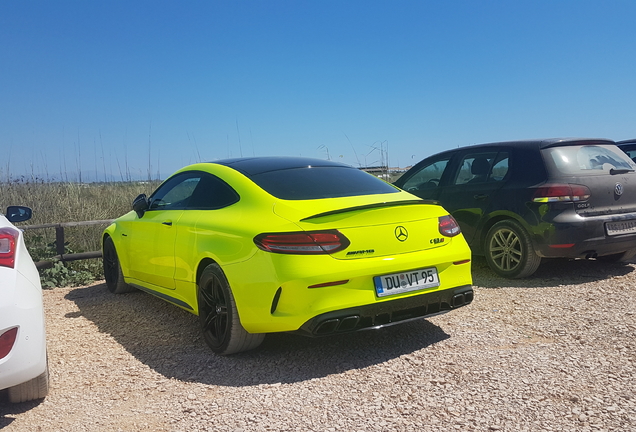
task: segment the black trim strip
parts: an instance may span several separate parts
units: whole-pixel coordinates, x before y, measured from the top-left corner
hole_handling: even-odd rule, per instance
[[[474,294],[473,285],[463,285],[439,291],[426,292],[413,296],[394,299],[323,313],[310,319],[294,332],[305,336],[316,337],[326,336],[338,333],[375,329],[436,315],[465,306],[473,302]]]
[[[439,201],[429,200],[423,200],[419,199],[417,200],[407,200],[388,202],[383,202],[370,204],[351,207],[330,211],[325,212],[317,214],[301,219],[301,221],[305,221],[311,219],[332,215],[350,212],[354,211],[378,208],[390,207],[394,206],[413,205],[428,204],[439,205]]]
[[[194,310],[191,306],[183,301],[167,295],[153,290],[136,284],[128,284],[140,290],[160,298],[178,306],[185,308],[189,310]]]

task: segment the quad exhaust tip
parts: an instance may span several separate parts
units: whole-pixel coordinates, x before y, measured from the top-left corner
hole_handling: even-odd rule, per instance
[[[323,335],[338,332],[343,332],[350,331],[355,329],[360,319],[360,315],[354,315],[341,318],[336,318],[327,320],[321,323],[315,330],[315,334],[319,335]]]
[[[314,328],[309,321],[305,329],[307,335],[322,336],[337,333],[342,333],[373,328],[378,328],[403,322],[440,314],[472,303],[475,294],[471,286],[458,290],[444,298],[440,298],[436,295],[429,299],[434,301],[422,304],[414,304],[409,308],[400,308],[393,310],[373,308],[365,312],[360,310],[341,311],[342,316],[337,316],[333,314],[323,317],[316,317],[318,321]],[[400,299],[402,305],[411,299]]]

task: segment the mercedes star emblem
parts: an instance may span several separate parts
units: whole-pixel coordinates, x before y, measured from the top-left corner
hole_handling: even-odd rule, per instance
[[[408,232],[405,227],[401,226],[397,226],[395,229],[395,235],[397,239],[401,242],[403,242],[407,240],[408,236]]]

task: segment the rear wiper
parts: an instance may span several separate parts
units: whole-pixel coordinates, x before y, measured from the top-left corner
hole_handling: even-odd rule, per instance
[[[620,169],[612,168],[610,169],[610,173],[611,175],[620,174],[624,174],[629,172],[633,172],[636,170],[632,169]]]

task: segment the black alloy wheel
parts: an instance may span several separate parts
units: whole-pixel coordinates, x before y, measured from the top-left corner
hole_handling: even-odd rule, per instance
[[[119,294],[133,291],[135,289],[126,283],[125,283],[119,260],[113,241],[111,237],[107,237],[104,239],[103,250],[103,269],[107,287],[112,293]]]
[[[221,268],[216,264],[210,264],[204,270],[199,281],[198,298],[198,309],[200,326],[205,341],[214,352],[221,355],[227,355],[256,348],[263,340],[265,335],[248,333],[240,323],[235,301],[228,282]]]

